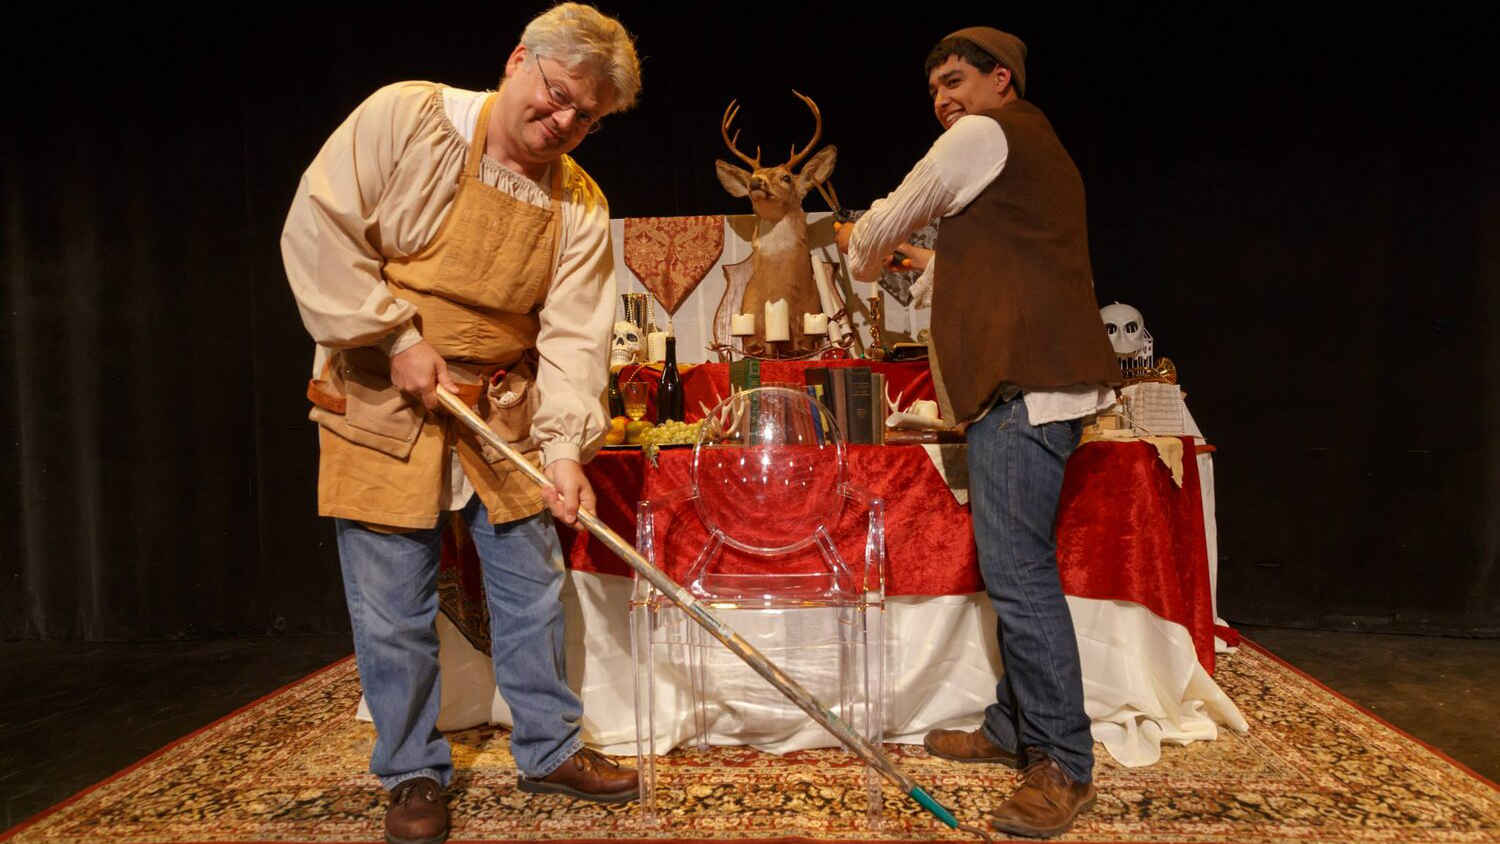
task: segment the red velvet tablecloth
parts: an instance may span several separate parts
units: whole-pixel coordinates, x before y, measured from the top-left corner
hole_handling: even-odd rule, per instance
[[[1059,567],[1065,593],[1083,598],[1132,601],[1189,630],[1200,662],[1211,674],[1214,668],[1213,619],[1198,471],[1191,438],[1184,438],[1183,481],[1179,488],[1154,448],[1145,442],[1092,442],[1079,447],[1067,467],[1057,525]],[[848,458],[851,483],[885,499],[888,567],[887,595],[963,595],[983,590],[967,507],[958,505],[922,447],[916,446],[849,446]],[[638,450],[604,451],[586,469],[598,499],[598,515],[626,539],[635,538],[637,503],[688,483],[692,452],[686,448],[662,450],[657,468],[648,465]],[[565,551],[573,569],[628,576],[632,571],[591,536],[562,530]],[[855,540],[863,525],[846,518],[835,539]]]
[[[1198,466],[1192,437],[1183,437],[1182,486],[1175,485],[1170,471],[1149,442],[1090,442],[1077,449],[1067,465],[1057,523],[1058,558],[1065,593],[1081,597],[1128,601],[1143,605],[1158,616],[1182,625],[1191,635],[1199,661],[1211,675],[1214,670],[1214,617]]]
[[[885,499],[888,577],[887,595],[936,595],[963,594],[983,590],[966,506],[959,506],[920,446],[849,446],[849,475],[855,485]],[[632,539],[636,536],[635,508],[640,500],[657,496],[689,483],[692,450],[686,448],[662,450],[657,468],[649,465],[638,450],[603,451],[585,468],[597,496],[599,516],[620,535]],[[629,576],[632,570],[594,537],[566,530],[563,546],[574,569]],[[845,518],[835,532],[835,542],[847,556],[857,553],[850,540],[862,541],[863,526]],[[684,561],[668,560],[666,572],[680,578]]]
[[[1092,442],[1079,447],[1067,466],[1057,523],[1059,569],[1065,593],[1081,598],[1130,601],[1189,630],[1199,661],[1211,674],[1214,667],[1214,629],[1199,476],[1192,439],[1184,436],[1183,479],[1179,487],[1153,447],[1145,442]],[[983,591],[968,508],[959,505],[920,446],[848,446],[850,482],[886,500],[887,595],[953,595]],[[658,467],[648,466],[639,450],[605,450],[585,467],[597,497],[597,511],[602,520],[627,540],[635,539],[637,503],[688,483],[691,449],[664,449]],[[442,589],[444,610],[480,648],[487,646],[487,620],[473,546],[451,534],[445,538]],[[807,367],[866,365],[886,376],[892,395],[904,393],[903,401],[935,396],[926,361],[903,363],[830,360],[761,363],[761,383],[801,384]],[[683,376],[689,421],[699,417],[698,405],[710,407],[729,394],[728,367],[720,363],[691,367]],[[564,548],[573,569],[628,576],[633,572],[593,537],[561,528]],[[834,536],[847,560],[861,553],[863,524],[846,510]],[[647,367],[628,367],[621,377],[659,382],[660,373]],[[667,563],[668,573],[681,578],[684,572]]]

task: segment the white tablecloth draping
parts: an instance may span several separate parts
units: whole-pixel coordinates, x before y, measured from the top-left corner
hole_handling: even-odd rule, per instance
[[[1246,731],[1246,720],[1197,661],[1188,631],[1130,602],[1069,598],[1082,660],[1086,702],[1094,736],[1118,762],[1128,766],[1150,765],[1159,758],[1161,745],[1214,739],[1220,726]],[[979,724],[984,707],[993,700],[1000,667],[993,610],[983,595],[888,598],[885,741],[918,743],[928,730],[941,727],[971,728]],[[634,673],[628,618],[629,578],[573,571],[564,598],[567,613],[569,681],[584,703],[583,739],[613,755],[635,754]],[[773,753],[837,743],[765,684],[759,692],[748,686],[732,712],[719,708],[710,713],[710,743],[749,744]],[[510,711],[496,691],[488,657],[473,648],[440,614],[442,693],[439,729],[456,730],[488,723],[510,725]],[[693,725],[684,678],[659,674],[658,700],[666,702],[657,716],[656,752],[662,753],[689,739]],[[784,665],[828,705],[837,699],[831,665]],[[740,715],[749,704],[757,707],[756,731],[747,733]]]

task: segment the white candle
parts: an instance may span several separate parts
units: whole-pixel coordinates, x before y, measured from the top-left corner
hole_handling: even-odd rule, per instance
[[[733,314],[731,320],[731,334],[737,336],[748,336],[754,334],[754,314]]]
[[[827,334],[828,330],[828,316],[823,313],[803,313],[804,321],[804,333],[810,336]]]
[[[790,341],[789,305],[785,299],[774,300],[765,303],[765,338],[766,342]]]
[[[667,333],[662,331],[651,332],[648,336],[648,343],[649,357],[651,362],[660,362],[664,360],[666,352],[666,343]]]

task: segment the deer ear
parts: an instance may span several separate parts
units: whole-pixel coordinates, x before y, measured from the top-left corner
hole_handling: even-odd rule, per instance
[[[716,160],[716,171],[719,180],[728,193],[736,197],[745,197],[749,194],[748,185],[752,174],[748,171],[730,164],[721,160]]]
[[[823,183],[830,177],[834,167],[837,152],[835,147],[830,145],[826,147],[811,158],[798,174],[798,179],[801,187],[804,192],[815,185]]]

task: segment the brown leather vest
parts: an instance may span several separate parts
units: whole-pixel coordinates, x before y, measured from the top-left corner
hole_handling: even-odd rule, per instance
[[[563,184],[577,167],[565,156],[552,165],[551,208],[532,206],[480,181],[489,115],[497,96],[491,95],[482,108],[453,203],[432,241],[416,254],[388,259],[381,269],[392,294],[417,306],[415,322],[424,337],[446,360],[460,394],[500,436],[538,465],[541,450],[530,438],[531,419],[539,403],[532,354],[540,328],[539,313],[549,286],[560,227]],[[434,527],[447,483],[450,449],[457,452],[466,475],[496,524],[533,515],[543,509],[539,489],[496,451],[445,414],[427,415],[420,403],[403,395],[389,381],[389,359],[376,347],[343,350],[330,359],[326,375],[310,384],[311,417],[320,424],[319,512],[391,530]]]
[[[938,236],[931,325],[936,372],[953,419],[966,422],[980,415],[1006,383],[1030,390],[1060,389],[1082,384],[1119,384],[1119,370],[1098,312],[1088,256],[1084,193],[1081,176],[1044,115],[1028,102],[1018,99],[985,115],[997,121],[1005,133],[1009,151],[1001,174],[961,212],[942,221]]]

